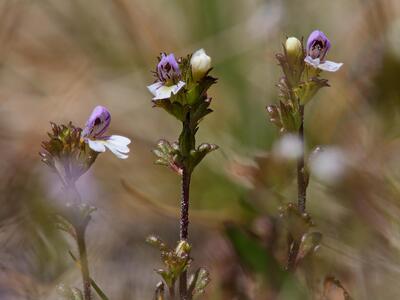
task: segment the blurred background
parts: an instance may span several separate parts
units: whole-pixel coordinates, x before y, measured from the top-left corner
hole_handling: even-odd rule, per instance
[[[68,255],[68,249],[75,249],[73,243],[52,225],[49,211],[57,202],[60,184],[37,154],[50,129],[49,121],[83,126],[93,107],[100,104],[108,107],[113,115],[109,133],[129,136],[133,141],[129,160],[119,160],[109,153],[102,154],[90,171],[79,179],[78,186],[84,200],[98,208],[87,234],[90,269],[97,282],[112,300],[151,299],[159,277],[152,270],[162,266],[158,252],[144,242],[147,235],[155,233],[173,246],[178,238],[179,178],[167,168],[155,165],[152,150],[158,139],[177,140],[181,125],[162,110],[152,108],[151,96],[145,87],[154,81],[151,73],[161,50],[183,56],[203,47],[213,59],[213,73],[220,81],[210,91],[214,112],[201,123],[197,141],[219,144],[220,149],[208,156],[194,173],[192,181],[190,239],[193,245],[193,267],[204,266],[211,272],[212,280],[203,299],[346,299],[344,289],[355,299],[400,299],[400,138],[400,2],[396,0],[337,0],[333,1],[295,0],[198,0],[1,0],[0,5],[0,202],[0,299],[57,299],[56,286],[61,283],[81,288],[80,273]],[[323,75],[330,80],[331,87],[322,89],[305,110],[307,153],[311,153],[317,145],[328,148],[324,155],[314,160],[308,193],[307,209],[315,224],[313,230],[323,234],[320,247],[311,260],[301,265],[293,278],[282,275],[287,247],[279,217],[278,206],[296,199],[295,165],[289,143],[283,143],[276,128],[268,120],[265,106],[278,101],[276,83],[282,74],[274,58],[287,36],[307,37],[313,29],[323,30],[333,43],[327,59],[345,63],[340,72]]]

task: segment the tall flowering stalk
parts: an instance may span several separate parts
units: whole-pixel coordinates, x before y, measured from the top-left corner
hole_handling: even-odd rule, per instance
[[[156,163],[170,167],[176,173],[181,176],[180,227],[179,235],[180,241],[175,249],[170,249],[159,239],[153,236],[148,238],[148,242],[158,247],[161,252],[161,257],[167,269],[156,270],[162,276],[164,283],[160,283],[156,291],[157,299],[164,299],[164,284],[168,287],[170,298],[175,299],[175,284],[179,277],[179,291],[180,299],[192,299],[194,295],[202,292],[209,280],[207,271],[201,268],[188,278],[187,271],[191,261],[190,254],[191,247],[188,242],[189,230],[189,222],[190,186],[192,174],[195,168],[207,154],[216,149],[216,145],[205,143],[196,146],[196,134],[201,120],[212,111],[209,107],[212,99],[206,94],[209,88],[216,83],[216,79],[208,75],[211,70],[211,59],[202,48],[191,55],[177,60],[173,54],[161,54],[155,72],[156,82],[147,87],[154,96],[152,100],[154,107],[160,107],[175,117],[182,125],[182,130],[177,142],[172,143],[161,139],[153,153],[158,157]]]
[[[278,83],[278,87],[280,91],[280,99],[279,104],[267,106],[267,110],[269,114],[270,121],[278,127],[282,133],[289,132],[287,133],[297,134],[303,146],[303,152],[297,162],[297,185],[298,189],[297,204],[289,203],[286,207],[282,209],[282,216],[286,216],[288,221],[289,241],[289,245],[287,269],[294,270],[297,262],[302,240],[306,237],[306,233],[310,225],[312,225],[311,219],[306,212],[306,195],[309,177],[305,163],[304,144],[304,107],[314,96],[321,88],[329,86],[327,80],[320,77],[322,71],[335,72],[339,70],[342,64],[326,60],[327,53],[331,47],[331,43],[324,33],[318,30],[314,30],[310,35],[307,41],[305,50],[301,41],[294,37],[288,38],[283,47],[283,52],[275,55],[283,71],[283,75]]]
[[[63,285],[58,288],[59,293],[68,299],[79,299],[92,300],[91,286],[94,288],[101,299],[108,299],[90,276],[85,237],[85,233],[95,207],[88,205],[82,201],[79,193],[76,187],[76,182],[93,164],[100,153],[105,151],[106,147],[118,157],[123,159],[127,158],[129,150],[128,146],[130,142],[128,138],[116,135],[106,136],[105,133],[110,124],[111,116],[109,112],[105,107],[97,106],[93,111],[88,120],[84,129],[74,126],[71,122],[66,125],[59,125],[51,123],[52,131],[48,134],[49,140],[42,142],[43,151],[39,152],[43,162],[51,168],[61,181],[63,186],[63,192],[68,200],[57,215],[57,224],[61,230],[63,230],[70,234],[76,241],[79,254],[79,260],[75,258],[74,254],[70,252],[71,256],[79,265],[81,270],[83,283],[83,294],[78,288],[70,288]]]

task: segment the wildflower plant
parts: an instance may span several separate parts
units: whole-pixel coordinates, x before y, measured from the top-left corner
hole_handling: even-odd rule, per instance
[[[180,299],[191,299],[197,294],[202,292],[209,281],[208,273],[205,269],[201,268],[188,278],[187,271],[191,263],[190,252],[191,247],[188,241],[189,211],[189,196],[191,177],[195,168],[207,154],[218,148],[215,144],[203,143],[197,146],[196,141],[196,135],[200,123],[205,116],[212,112],[210,108],[211,100],[207,93],[209,88],[216,83],[216,78],[209,75],[211,68],[211,58],[201,49],[186,57],[177,59],[174,55],[162,53],[158,60],[158,64],[154,73],[156,78],[156,82],[148,86],[149,91],[153,94],[153,106],[161,108],[176,118],[183,126],[177,142],[171,142],[161,139],[153,153],[157,156],[156,164],[167,166],[182,178],[181,190],[180,239],[175,249],[168,249],[163,242],[155,237],[149,237],[148,241],[159,248],[165,268],[157,271],[163,278],[163,282],[158,285],[156,292],[157,299],[164,299],[164,283],[167,287],[171,299],[175,297],[175,284],[179,279],[179,291]]]
[[[304,150],[304,107],[314,96],[321,88],[329,86],[328,80],[321,78],[322,71],[335,72],[339,70],[343,64],[325,60],[332,45],[329,40],[323,32],[315,29],[310,35],[307,41],[305,50],[302,41],[294,37],[288,37],[283,47],[283,52],[276,55],[279,64],[283,71],[283,75],[278,83],[280,100],[278,104],[268,106],[267,109],[269,115],[270,121],[278,127],[281,133],[297,134],[301,142]],[[313,244],[313,247],[307,246],[306,249],[315,248],[321,238],[319,233],[308,233],[309,228],[313,225],[310,217],[306,212],[306,193],[308,185],[309,177],[305,163],[305,157],[303,150],[301,155],[297,161],[297,177],[298,195],[296,204],[290,203],[281,209],[281,216],[287,221],[289,246],[287,269],[294,270],[299,261],[303,256],[305,245]]]
[[[124,159],[128,157],[129,150],[128,146],[130,142],[128,138],[116,135],[106,136],[105,133],[110,124],[111,116],[109,112],[105,107],[96,106],[83,129],[75,126],[70,121],[67,125],[51,123],[52,131],[48,133],[49,139],[41,143],[43,150],[39,153],[44,163],[51,168],[61,181],[63,192],[66,196],[67,202],[57,214],[56,219],[57,227],[71,235],[76,242],[79,253],[79,259],[70,250],[70,255],[79,266],[81,270],[83,282],[83,292],[76,288],[70,288],[64,285],[59,286],[58,290],[61,296],[68,299],[83,299],[88,300],[92,299],[91,290],[92,286],[101,299],[108,299],[90,276],[89,269],[86,246],[85,233],[88,225],[91,219],[91,214],[97,209],[85,203],[81,198],[75,184],[78,179],[86,172],[90,169],[100,153],[105,151],[106,147],[119,158]]]

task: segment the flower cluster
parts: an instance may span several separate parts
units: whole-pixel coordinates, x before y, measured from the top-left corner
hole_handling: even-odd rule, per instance
[[[270,119],[282,132],[296,132],[299,128],[301,124],[301,108],[313,98],[320,88],[328,86],[328,81],[319,77],[322,71],[334,72],[338,71],[343,64],[326,60],[327,55],[331,47],[331,43],[324,33],[318,30],[314,30],[309,36],[305,50],[301,41],[294,37],[289,37],[286,41],[283,48],[283,52],[275,55],[282,69],[284,75],[277,84],[280,91],[280,100],[278,105],[271,105],[267,107]]]
[[[216,79],[208,75],[211,70],[211,59],[205,52],[203,48],[188,56],[189,57],[176,59],[174,54],[168,54],[162,53],[157,64],[155,74],[156,82],[148,86],[149,91],[153,94],[153,106],[162,108],[182,122],[184,129],[177,143],[170,143],[164,140],[159,141],[157,148],[154,152],[158,158],[156,162],[160,164],[168,166],[181,175],[184,167],[191,170],[203,159],[206,154],[216,149],[216,145],[206,143],[199,145],[196,149],[195,140],[195,134],[198,128],[199,122],[212,111],[209,107],[212,99],[208,97],[207,91],[212,85],[216,83]]]
[[[89,118],[83,131],[81,136],[82,140],[86,142],[93,151],[100,152],[105,152],[106,148],[107,148],[115,155],[119,158],[124,159],[128,158],[130,139],[119,135],[106,136],[105,133],[109,126],[111,121],[111,114],[105,107],[101,106],[96,106]]]
[[[58,125],[51,122],[52,132],[48,133],[49,140],[42,142],[43,151],[39,153],[42,158],[42,161],[52,168],[60,177],[63,181],[64,185],[68,186],[73,183],[91,167],[100,152],[104,152],[106,147],[118,157],[124,159],[128,157],[129,148],[126,146],[131,142],[128,138],[117,135],[106,136],[105,133],[110,124],[111,116],[109,112],[105,107],[97,106],[93,111],[88,120],[84,129],[74,126],[71,122],[66,125]]]
[[[81,142],[81,135],[82,129],[78,127],[75,127],[71,122],[66,125],[58,125],[54,123],[51,123],[52,132],[48,133],[49,139],[50,140],[42,142],[43,151],[39,153],[42,158],[42,161],[52,168],[60,177],[65,185],[75,182],[79,177],[87,171],[97,158],[98,153],[94,151],[85,143]]]
[[[163,282],[160,282],[157,286],[155,299],[164,299],[164,284],[167,286],[169,291],[172,292],[172,297],[174,296],[174,292],[173,292],[176,281],[179,279],[180,275],[188,269],[192,261],[190,254],[191,246],[185,241],[180,241],[175,248],[169,248],[162,240],[155,236],[149,236],[146,241],[146,242],[160,250],[161,254],[161,259],[164,265],[164,269],[156,269],[156,272],[163,278]],[[199,267],[189,278],[188,283],[188,299],[192,299],[204,293],[205,288],[210,281],[209,272],[203,268]]]

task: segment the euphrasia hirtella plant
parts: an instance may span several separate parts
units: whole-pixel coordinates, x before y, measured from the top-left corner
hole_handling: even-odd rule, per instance
[[[73,259],[79,263],[81,269],[83,281],[83,293],[78,288],[70,288],[63,285],[59,286],[59,291],[62,296],[67,299],[83,299],[88,300],[92,299],[91,292],[92,285],[102,299],[106,299],[105,295],[94,282],[89,273],[89,268],[86,250],[85,236],[85,232],[91,218],[91,213],[96,209],[82,201],[74,183],[92,166],[99,154],[108,149],[119,158],[124,159],[128,158],[130,139],[117,135],[105,135],[111,121],[111,114],[105,107],[96,106],[83,129],[75,126],[70,122],[66,125],[58,125],[51,122],[52,132],[48,133],[49,140],[42,142],[43,151],[39,153],[43,160],[59,177],[63,185],[63,192],[67,197],[67,202],[57,215],[57,224],[59,228],[67,232],[76,240],[79,253],[79,257],[70,252]]]
[[[160,107],[175,117],[182,125],[182,131],[177,142],[171,142],[164,140],[159,141],[154,153],[157,157],[156,163],[170,167],[174,171],[182,178],[182,190],[180,224],[180,239],[175,248],[171,249],[157,237],[153,236],[148,238],[148,242],[159,248],[162,260],[165,267],[156,271],[162,276],[163,281],[157,286],[155,299],[166,299],[165,287],[167,288],[170,299],[175,299],[176,283],[179,279],[179,299],[191,299],[202,292],[209,281],[208,271],[200,267],[195,273],[188,276],[187,272],[191,262],[190,252],[191,247],[188,241],[189,209],[189,195],[191,176],[195,168],[209,152],[218,149],[216,145],[205,143],[196,146],[195,136],[200,122],[207,115],[213,111],[209,108],[211,100],[207,93],[209,88],[216,83],[216,79],[210,76],[211,66],[211,59],[202,48],[184,58],[175,59],[174,54],[161,54],[154,74],[156,78],[155,82],[147,87],[153,95],[152,100],[154,107]]]
[[[267,107],[270,119],[280,130],[283,133],[297,134],[304,148],[304,107],[322,87],[329,86],[327,80],[320,77],[323,71],[331,72],[335,72],[339,70],[343,64],[334,62],[327,60],[327,56],[331,47],[331,43],[324,33],[318,30],[314,30],[310,35],[307,41],[305,50],[301,41],[294,37],[287,38],[283,48],[283,53],[277,54],[276,57],[283,72],[283,75],[278,83],[278,87],[280,91],[280,100],[278,105],[271,105]],[[304,245],[308,245],[312,244],[316,246],[321,238],[320,233],[314,232],[308,232],[312,224],[310,216],[306,212],[306,192],[309,178],[303,152],[297,163],[297,177],[298,195],[296,204],[290,203],[285,207],[281,209],[281,214],[287,221],[288,227],[289,253],[287,269],[294,270],[298,262],[303,257],[298,253],[304,253]]]

